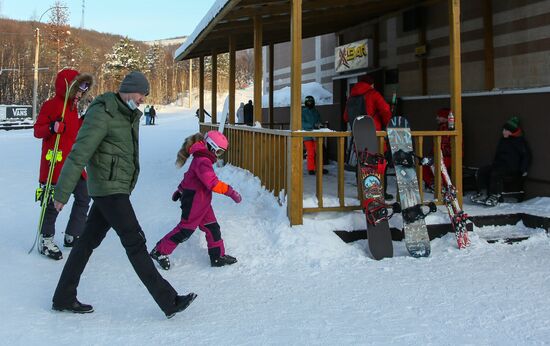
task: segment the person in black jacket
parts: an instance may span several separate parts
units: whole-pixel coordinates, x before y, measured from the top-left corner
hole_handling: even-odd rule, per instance
[[[499,202],[503,189],[503,181],[505,177],[512,176],[527,176],[527,172],[531,159],[531,154],[527,143],[523,135],[523,132],[519,125],[519,118],[514,116],[503,125],[502,136],[498,143],[495,156],[492,164],[479,169],[476,175],[476,180],[478,193],[472,196],[472,201],[490,206],[496,206]],[[487,189],[487,197],[481,193],[482,189]]]
[[[149,110],[150,119],[150,125],[155,125],[156,113],[156,111],[153,105],[152,105]]]
[[[247,104],[243,106],[244,119],[244,123],[247,125],[252,126],[254,122],[253,113],[253,105],[252,100],[249,100]]]

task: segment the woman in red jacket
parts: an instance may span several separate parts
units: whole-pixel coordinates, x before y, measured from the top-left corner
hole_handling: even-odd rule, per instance
[[[34,137],[42,139],[42,146],[39,182],[42,185],[46,184],[50,162],[46,158],[48,152],[53,150],[57,135],[61,135],[57,149],[61,152],[62,161],[56,163],[52,178],[52,186],[56,184],[65,159],[71,150],[83,121],[78,112],[78,102],[87,92],[92,85],[93,79],[91,75],[83,74],[71,69],[63,69],[57,74],[54,97],[46,101],[41,108],[34,127]],[[90,200],[86,185],[87,173],[83,170],[81,178],[73,192],[75,198],[68,223],[65,232],[64,247],[72,247],[74,241],[80,236],[85,223]],[[62,253],[53,240],[55,233],[55,223],[58,213],[54,207],[53,202],[49,200],[44,217],[41,233],[39,248],[40,253],[50,258],[57,260],[62,259]],[[66,92],[69,94],[63,121],[61,118]],[[73,87],[68,91],[66,87],[76,80]]]

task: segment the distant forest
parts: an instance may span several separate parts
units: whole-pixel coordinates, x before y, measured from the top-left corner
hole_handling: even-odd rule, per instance
[[[37,32],[39,32],[39,58],[38,107],[55,93],[54,82],[58,70],[68,67],[94,76],[95,84],[90,93],[94,96],[107,91],[116,91],[121,80],[128,71],[140,70],[148,76],[151,84],[151,92],[147,103],[166,104],[176,101],[180,96],[187,94],[189,79],[189,61],[174,63],[173,53],[180,45],[163,45],[161,40],[153,44],[130,40],[126,37],[67,26],[69,15],[61,2],[56,2],[48,20],[39,21],[20,21],[0,18],[0,104],[8,104],[31,105],[33,96],[33,81],[35,52],[37,45]],[[237,55],[237,88],[245,87],[252,81],[253,67],[253,59],[250,51],[239,51]],[[228,87],[228,54],[220,54],[218,58],[218,92],[225,92]],[[209,89],[211,85],[211,69],[210,56],[205,61],[205,88]],[[198,88],[198,61],[193,62],[193,88]]]

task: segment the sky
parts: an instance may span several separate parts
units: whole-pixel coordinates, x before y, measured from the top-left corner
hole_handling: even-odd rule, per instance
[[[84,28],[102,32],[127,36],[132,39],[143,41],[171,38],[190,35],[216,0],[164,0],[149,1],[109,0],[97,0],[93,1],[87,0],[85,5]],[[37,19],[49,8],[54,5],[55,0],[0,0],[0,16],[12,19],[22,20]],[[82,19],[82,0],[64,0],[65,5],[69,7],[70,17],[69,23],[73,27],[80,27]],[[42,22],[47,22],[49,18],[49,12],[42,17]]]

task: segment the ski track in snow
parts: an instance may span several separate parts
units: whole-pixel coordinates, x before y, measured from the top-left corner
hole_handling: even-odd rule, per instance
[[[281,206],[273,195],[261,188],[259,180],[247,172],[230,165],[216,169],[220,179],[234,186],[244,197],[241,205],[224,196],[216,195],[213,200],[214,209],[221,225],[227,253],[236,256],[240,262],[230,267],[210,268],[204,235],[199,231],[177,248],[171,257],[173,269],[161,273],[182,294],[193,290],[199,296],[188,310],[167,321],[133,271],[115,233],[111,231],[92,257],[82,277],[78,296],[81,301],[93,304],[96,311],[90,316],[51,312],[51,298],[65,260],[57,262],[43,258],[35,252],[27,255],[36,231],[39,208],[33,198],[37,184],[40,144],[30,130],[0,132],[0,144],[4,149],[4,161],[0,168],[0,221],[2,232],[0,271],[5,275],[0,290],[0,310],[5,316],[0,326],[0,344],[9,345],[48,344],[66,345],[171,344],[204,345],[262,345],[455,344],[495,345],[546,344],[550,341],[550,256],[549,240],[543,230],[530,231],[531,239],[515,244],[488,244],[479,236],[522,231],[523,225],[478,229],[472,236],[472,246],[459,252],[452,233],[432,241],[432,255],[428,258],[414,259],[408,255],[403,243],[394,242],[394,258],[377,261],[370,259],[365,239],[345,245],[332,231],[336,229],[365,229],[363,213],[327,213],[306,215],[303,225],[290,228],[286,216],[286,205]],[[131,198],[141,225],[147,237],[149,249],[179,221],[180,206],[169,199],[187,167],[177,170],[173,162],[184,138],[199,130],[193,111],[168,106],[159,112],[158,126],[142,126],[140,144],[141,172],[137,187]],[[540,198],[520,204],[505,204],[503,209],[512,212],[534,211],[549,216],[548,198]],[[56,240],[60,244],[70,205],[58,218]],[[443,211],[428,218],[428,223],[448,222]],[[312,190],[306,186],[304,200],[316,203]],[[355,186],[346,186],[351,204]],[[474,213],[484,212],[472,206]],[[400,225],[397,217],[392,226]],[[69,250],[63,249],[65,259]]]

